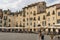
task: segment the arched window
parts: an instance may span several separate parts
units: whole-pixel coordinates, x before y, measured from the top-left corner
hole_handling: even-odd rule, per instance
[[[53,14],[54,16],[55,12],[54,10],[52,14]]]
[[[34,27],[36,27],[36,23],[34,21]]]
[[[34,21],[36,21],[36,17],[34,17]]]
[[[36,11],[34,11],[33,15],[35,16],[36,15]]]
[[[60,16],[60,12],[58,12],[58,16]]]
[[[43,17],[43,20],[45,20],[45,14]]]
[[[50,16],[50,12],[49,13],[48,11],[47,16]]]
[[[38,20],[40,20],[40,16],[38,16]]]

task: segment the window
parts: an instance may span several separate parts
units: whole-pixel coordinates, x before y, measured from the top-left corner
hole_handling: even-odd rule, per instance
[[[25,23],[23,23],[23,27],[25,27]]]
[[[36,20],[35,16],[34,19],[35,20]]]
[[[40,20],[40,16],[38,16],[38,20]]]
[[[9,27],[12,27],[10,25],[9,23]]]
[[[45,3],[42,4],[45,5]]]
[[[58,12],[58,16],[60,16],[60,12]]]
[[[28,11],[28,8],[27,9]]]
[[[32,25],[32,22],[29,24]]]
[[[4,16],[4,20],[7,20],[7,16]]]
[[[25,19],[22,20],[25,22]]]
[[[45,20],[45,14],[43,17],[43,20]]]
[[[18,27],[17,23],[16,26],[17,27]]]
[[[48,26],[50,26],[50,23],[48,23]]]
[[[60,24],[60,19],[59,20],[58,18],[57,23]]]
[[[32,18],[29,19],[32,20]]]
[[[28,17],[27,20],[28,22]]]
[[[10,22],[11,22],[10,18],[9,21]]]
[[[21,24],[20,27],[22,27]]]
[[[28,23],[27,24],[28,26]]]
[[[55,24],[54,22],[53,25]]]
[[[31,13],[32,15],[32,12]]]
[[[5,14],[7,14],[7,11],[5,11]]]
[[[42,24],[44,26],[46,26],[46,21],[43,21]]]
[[[34,27],[36,27],[36,23],[34,21]]]
[[[50,12],[49,13],[48,11],[47,16],[50,16]]]
[[[33,15],[35,16],[36,15],[36,11],[35,10]]]
[[[24,12],[23,17],[25,17],[25,13]]]
[[[4,27],[6,27],[6,22],[4,22]]]
[[[20,22],[20,27],[22,27],[21,23]]]
[[[52,14],[54,15],[55,14],[54,10]]]
[[[33,30],[36,31],[36,29]]]
[[[27,14],[28,16],[28,11]]]

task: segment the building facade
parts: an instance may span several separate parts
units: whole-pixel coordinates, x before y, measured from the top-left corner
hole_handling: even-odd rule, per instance
[[[2,27],[2,23],[3,13],[2,9],[0,9],[0,27]]]
[[[55,5],[52,5],[48,7],[47,7],[45,2],[38,2],[38,3],[34,3],[34,4],[29,5],[23,8],[23,10],[21,11],[13,13],[10,11],[8,10],[7,11],[3,11],[2,15],[3,14],[2,20],[4,21],[2,22],[3,24],[1,24],[2,25],[2,27],[14,27],[14,28],[11,29],[11,31],[16,31],[17,30],[17,31],[29,31],[29,32],[32,32],[33,31],[33,32],[36,32],[39,31],[40,29],[39,29],[40,27],[51,27],[54,26],[55,24],[60,24],[60,4],[55,4]],[[16,27],[16,28],[15,27]],[[15,28],[15,29],[14,28]],[[7,30],[8,30],[8,29]]]

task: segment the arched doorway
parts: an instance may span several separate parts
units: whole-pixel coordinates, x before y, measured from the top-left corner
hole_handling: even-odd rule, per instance
[[[53,34],[56,34],[56,32],[54,28],[53,30]]]
[[[21,34],[22,30],[22,29],[20,29],[19,31]]]
[[[50,34],[50,30],[51,30],[49,27],[48,32],[48,36]]]
[[[60,33],[60,28],[58,33],[59,35]]]
[[[14,32],[14,29],[12,29],[12,32]]]
[[[15,29],[15,32],[18,32],[18,29]]]
[[[32,33],[32,29],[30,29],[30,33]]]
[[[10,30],[9,28],[7,32],[10,32]]]
[[[3,32],[6,32],[8,30],[6,29],[5,28]]]

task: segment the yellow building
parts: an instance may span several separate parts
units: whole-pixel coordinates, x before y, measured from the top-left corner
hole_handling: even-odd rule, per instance
[[[60,4],[57,4],[47,7],[46,12],[46,21],[47,25],[46,23],[47,27],[50,26],[54,26],[52,25],[56,24],[60,23],[59,21],[60,17],[59,19],[60,10],[59,12],[60,8]]]
[[[24,9],[20,12],[15,13],[16,19],[16,27],[21,27],[17,30],[21,31],[19,30],[28,31],[33,32],[31,31],[35,32],[41,30],[38,28],[43,27],[48,27],[55,26],[53,25],[59,23],[59,19],[60,19],[58,15],[59,11],[60,11],[59,6],[59,4],[57,4],[47,7],[45,2],[37,2],[39,3],[35,3],[27,6],[23,8]]]
[[[39,3],[35,3],[27,6],[23,8],[23,10],[19,12],[14,12],[14,13],[8,10],[9,11],[3,11],[3,26],[6,27],[12,27],[10,28],[11,30],[12,31],[22,31],[35,32],[39,31],[41,27],[51,27],[55,25],[55,24],[59,24],[60,22],[60,4],[50,5],[52,6],[47,7],[45,2],[37,2]],[[15,28],[12,28],[13,27]]]
[[[44,2],[39,2],[34,4],[28,5],[28,6],[23,8],[23,12],[25,13],[22,14],[25,14],[25,18],[24,16],[25,22],[25,27],[27,27],[29,31],[38,31],[37,28],[40,27],[46,26],[46,19],[45,21],[46,13],[46,3]]]

